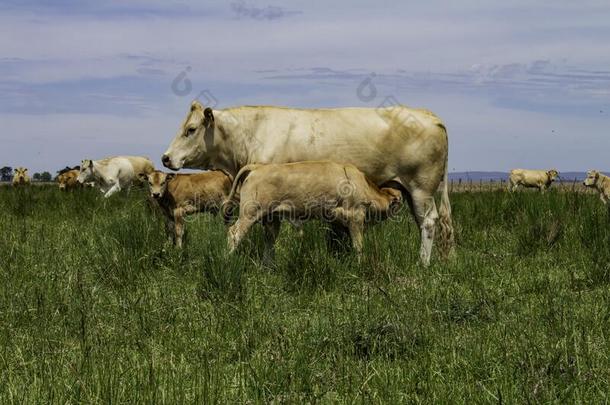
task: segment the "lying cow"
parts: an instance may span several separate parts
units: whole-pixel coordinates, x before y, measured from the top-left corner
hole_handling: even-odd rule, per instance
[[[28,169],[23,167],[17,167],[19,168],[15,168],[15,172],[13,177],[12,184],[14,186],[20,186],[29,185],[30,183],[30,178],[28,174]]]
[[[191,214],[202,212],[218,213],[231,188],[231,178],[221,171],[210,171],[193,174],[181,174],[165,173],[158,170],[148,174],[140,174],[140,179],[149,185],[150,195],[158,204],[166,217],[166,230],[176,247],[181,248],[184,231],[184,217]]]
[[[77,180],[79,173],[80,167],[76,167],[68,170],[62,169],[57,177],[58,186],[61,191],[65,191],[70,190],[77,188],[80,184]]]
[[[587,172],[587,176],[583,183],[585,186],[593,188],[597,190],[600,196],[601,201],[606,205],[610,199],[610,177],[603,174],[596,170],[591,170]]]
[[[554,180],[558,177],[558,171],[554,169],[546,171],[540,170],[514,169],[510,171],[509,182],[509,191],[514,192],[520,185],[524,187],[537,188],[542,192],[549,188]]]
[[[282,218],[287,218],[298,221],[310,219],[324,219],[339,223],[347,228],[350,234],[353,246],[359,258],[362,250],[363,231],[365,220],[371,218],[384,219],[397,210],[402,203],[402,195],[399,190],[390,188],[379,188],[352,164],[342,164],[326,161],[305,162],[261,165],[257,164],[248,165],[242,168],[236,177],[223,211],[235,199],[236,189],[240,186],[240,202],[239,219],[228,231],[228,243],[231,253],[236,249],[253,224],[262,221],[265,231],[266,248],[265,259],[273,258],[275,240],[279,232]]]
[[[138,174],[143,173],[147,174],[154,171],[154,166],[151,160],[145,157],[129,156],[119,156],[115,157],[111,157],[100,160],[92,160],[86,159],[81,162],[80,172],[77,179],[79,183],[94,182],[101,190],[106,198],[125,188],[129,190],[133,182],[138,180]]]

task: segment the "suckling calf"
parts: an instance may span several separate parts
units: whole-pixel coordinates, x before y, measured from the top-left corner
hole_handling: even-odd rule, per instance
[[[241,169],[235,179],[225,207],[229,205],[235,197],[237,188],[240,187],[239,217],[236,223],[229,228],[228,243],[231,252],[237,248],[253,224],[263,222],[266,244],[265,259],[273,258],[275,240],[279,233],[282,217],[298,221],[310,219],[320,219],[339,223],[348,229],[353,246],[359,257],[362,251],[363,229],[367,219],[384,219],[396,211],[402,203],[402,195],[400,191],[392,188],[379,188],[352,164],[341,164],[328,161],[313,161],[293,163],[260,165],[256,164],[248,165]]]

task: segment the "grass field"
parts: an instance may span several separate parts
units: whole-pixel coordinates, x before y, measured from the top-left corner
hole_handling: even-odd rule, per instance
[[[275,268],[261,266],[262,230],[257,226],[238,256],[225,256],[225,231],[220,219],[202,215],[187,224],[186,248],[179,252],[167,245],[161,222],[150,211],[140,191],[103,200],[94,189],[62,194],[54,187],[34,187],[17,190],[4,186],[0,191],[0,403],[267,402],[562,402],[608,402],[610,371],[610,218],[595,195],[552,191],[546,194],[493,192],[452,194],[459,257],[448,264],[435,259],[427,270],[417,265],[418,233],[407,211],[395,220],[371,228],[366,235],[365,256],[361,266],[350,253],[336,254],[327,250],[323,225],[310,222],[301,240],[288,225],[282,229]]]

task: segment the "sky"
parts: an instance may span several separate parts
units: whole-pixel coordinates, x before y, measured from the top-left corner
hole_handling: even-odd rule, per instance
[[[565,171],[610,170],[610,1],[465,1],[455,2],[430,0],[426,2],[340,0],[332,2],[315,0],[286,2],[254,1],[213,1],[199,2],[148,0],[89,1],[0,0],[0,166],[26,166],[32,172],[47,170],[53,172],[83,159],[122,154],[148,155],[160,168],[160,157],[173,138],[193,99],[216,108],[258,104],[303,107],[377,107],[391,102],[432,110],[442,118],[450,133],[450,171],[506,171],[516,167],[559,169]]]

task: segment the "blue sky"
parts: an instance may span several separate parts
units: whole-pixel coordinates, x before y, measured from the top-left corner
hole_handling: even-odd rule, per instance
[[[450,167],[451,171],[506,170],[516,167],[555,167],[561,170],[610,169],[610,3],[606,1],[540,1],[535,6],[526,1],[501,2],[468,0],[457,2],[319,1],[270,2],[266,1],[187,2],[181,1],[33,1],[0,0],[0,165],[27,166],[32,171],[54,171],[83,159],[119,154],[149,155],[160,167],[159,157],[169,144],[192,99],[197,97],[219,108],[243,104],[273,104],[303,107],[364,106],[376,107],[389,100],[434,111],[447,123],[450,139]]]

